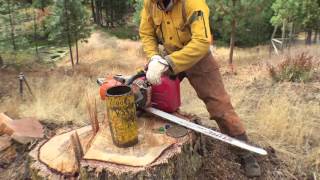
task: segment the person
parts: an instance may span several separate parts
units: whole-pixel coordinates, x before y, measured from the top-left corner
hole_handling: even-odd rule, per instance
[[[145,53],[150,60],[148,66],[146,77],[151,84],[160,84],[162,75],[167,73],[175,75],[185,74],[190,83],[197,93],[198,97],[204,102],[210,115],[210,119],[214,119],[222,132],[242,141],[248,141],[244,126],[235,111],[231,103],[229,96],[226,91],[219,71],[219,67],[210,50],[210,45],[211,37],[209,21],[209,8],[204,0],[144,0],[144,6],[142,10],[140,27],[139,32]],[[253,154],[245,150],[235,149],[234,152],[239,156],[246,175],[249,177],[261,176],[261,169],[256,159]],[[163,48],[163,51],[159,50],[160,44]]]

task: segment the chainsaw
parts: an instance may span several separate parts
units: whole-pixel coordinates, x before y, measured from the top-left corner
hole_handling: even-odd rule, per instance
[[[146,80],[144,71],[141,71],[136,74],[132,76],[127,76],[119,75],[111,76],[107,78],[98,78],[97,82],[100,86],[100,95],[103,100],[106,98],[106,91],[111,87],[123,85],[126,85],[131,87],[135,97],[137,112],[147,112],[169,121],[184,127],[190,129],[208,136],[212,138],[220,140],[224,142],[238,147],[261,155],[267,155],[267,152],[263,149],[249,144],[224,134],[205,127],[191,122],[189,121],[171,114],[172,113],[178,110],[181,104],[180,93],[180,81],[178,78],[174,78],[166,76],[161,77],[161,85],[152,85]]]

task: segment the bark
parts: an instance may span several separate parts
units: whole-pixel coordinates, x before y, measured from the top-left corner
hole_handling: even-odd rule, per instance
[[[71,64],[73,69],[74,69],[74,63],[72,49],[71,39],[69,23],[69,16],[67,12],[67,0],[64,0],[64,6],[66,22],[65,26],[66,26],[67,42],[69,47],[70,57]]]
[[[307,30],[307,34],[306,39],[305,41],[306,45],[311,45],[312,41],[312,30]]]
[[[313,42],[315,45],[317,43],[319,30],[315,30],[315,32]]]
[[[9,19],[11,30],[11,41],[13,48],[14,52],[15,50],[16,52],[17,48],[15,41],[15,27],[13,19],[12,8],[11,0],[8,1],[9,18]]]

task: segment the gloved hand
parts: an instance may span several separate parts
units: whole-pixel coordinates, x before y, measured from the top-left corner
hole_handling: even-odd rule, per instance
[[[153,85],[157,85],[161,83],[161,76],[164,72],[168,70],[169,66],[168,62],[160,56],[159,55],[155,55],[153,56],[152,56],[149,64],[148,65],[148,69],[146,75],[147,80]]]

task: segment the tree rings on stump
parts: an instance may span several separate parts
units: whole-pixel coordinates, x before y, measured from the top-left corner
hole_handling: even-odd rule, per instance
[[[170,124],[171,128],[173,125],[159,118],[147,114],[142,117],[138,118],[139,136],[139,142],[135,146],[127,148],[121,148],[114,145],[112,139],[109,127],[105,126],[109,123],[104,123],[100,127],[98,133],[94,136],[91,130],[91,126],[87,126],[73,131],[58,135],[41,144],[30,153],[31,162],[30,167],[31,173],[33,178],[58,178],[78,177],[82,179],[171,179],[184,179],[193,178],[202,165],[202,158],[200,154],[199,143],[201,138],[196,136],[193,132],[188,130],[184,136],[177,138],[173,138],[166,135],[166,133],[158,130]],[[72,136],[76,131],[82,148],[73,148],[72,145],[78,143],[72,143]],[[75,149],[82,149],[83,157],[79,159]]]

